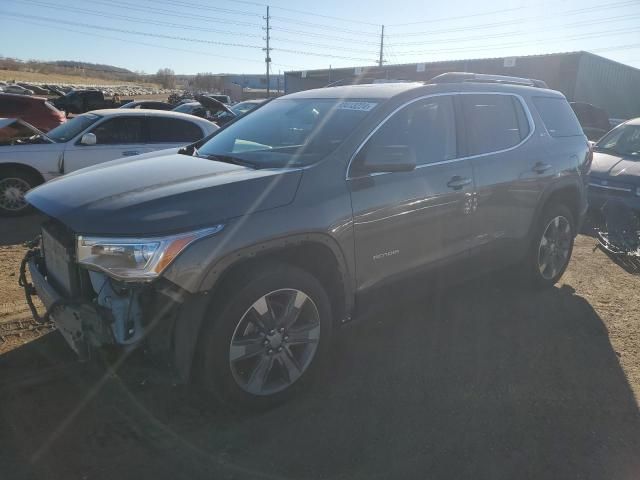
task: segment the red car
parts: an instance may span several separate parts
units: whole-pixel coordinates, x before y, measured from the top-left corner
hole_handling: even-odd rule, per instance
[[[0,93],[0,117],[13,118],[19,118],[34,126],[38,129],[45,132],[50,130],[58,126],[66,121],[65,115],[51,104],[43,97],[38,97],[15,94]]]

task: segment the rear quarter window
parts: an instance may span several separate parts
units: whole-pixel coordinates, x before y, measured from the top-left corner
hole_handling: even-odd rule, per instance
[[[563,98],[551,97],[534,97],[533,102],[544,123],[547,130],[552,137],[559,137],[582,136],[584,135],[582,128],[574,112],[567,101]]]
[[[468,155],[477,155],[501,151],[514,147],[523,141],[530,132],[529,123],[520,101],[512,95],[489,94],[466,94],[460,96],[465,125]]]

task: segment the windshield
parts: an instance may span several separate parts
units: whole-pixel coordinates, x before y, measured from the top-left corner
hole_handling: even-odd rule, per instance
[[[177,112],[186,113],[191,113],[195,107],[197,107],[201,105],[198,103],[184,103],[174,108],[173,111]]]
[[[636,156],[640,155],[640,125],[623,125],[613,130],[596,144],[596,149],[610,151],[617,154],[622,155]]]
[[[231,156],[258,167],[304,166],[314,163],[333,152],[378,103],[371,101],[345,101],[341,99],[279,99],[272,102],[221,131],[201,147],[198,153],[202,156]]]
[[[47,136],[56,143],[61,143],[69,141],[98,120],[100,116],[91,113],[78,116],[60,125],[47,133]]]

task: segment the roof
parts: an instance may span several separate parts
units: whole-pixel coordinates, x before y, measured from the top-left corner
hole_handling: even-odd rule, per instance
[[[143,116],[154,117],[175,118],[189,121],[203,125],[213,125],[213,123],[205,119],[185,113],[170,111],[143,109],[110,109],[94,110],[86,113],[96,114],[96,115],[113,117],[122,116]]]
[[[286,98],[374,98],[387,99],[405,91],[425,86],[423,82],[413,82],[411,83],[395,83],[373,84],[351,85],[321,88],[293,93],[286,96]]]
[[[414,90],[419,90],[418,94],[425,95],[436,93],[477,92],[493,92],[497,91],[521,94],[526,93],[540,95],[543,91],[545,96],[563,96],[561,92],[546,88],[495,82],[481,82],[466,81],[457,83],[427,83],[423,82],[401,83],[369,84],[338,86],[306,90],[290,94],[279,98],[302,98],[317,99],[321,98],[334,99],[377,99],[386,100],[402,93]]]
[[[171,117],[194,120],[194,116],[179,112],[158,110],[146,109],[123,109],[118,108],[114,109],[108,109],[94,110],[86,113],[96,114],[102,116],[150,116]]]

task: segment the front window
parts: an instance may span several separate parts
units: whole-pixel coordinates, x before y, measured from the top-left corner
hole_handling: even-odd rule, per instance
[[[48,132],[47,137],[57,143],[63,143],[69,141],[74,138],[80,133],[96,122],[100,117],[99,115],[91,114],[82,114],[64,123]]]
[[[613,130],[597,143],[596,150],[608,151],[615,154],[632,156],[636,157],[640,155],[640,125],[631,125],[627,124],[619,127]]]
[[[199,155],[215,157],[233,157],[259,168],[264,167],[303,166],[317,162],[334,151],[356,127],[377,105],[377,101],[365,100],[321,99],[280,99],[271,102],[255,112],[234,123],[217,134],[199,149]]]

